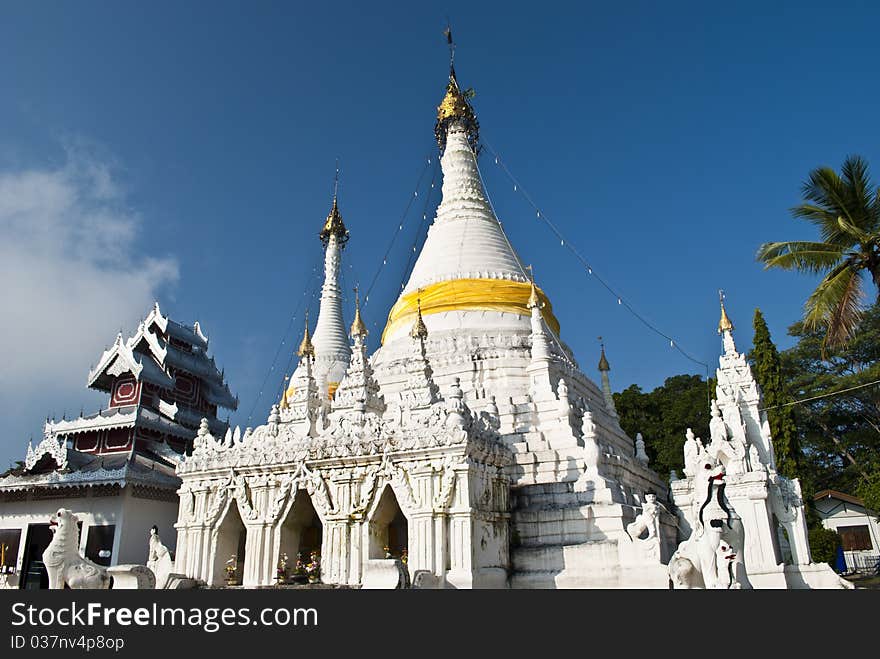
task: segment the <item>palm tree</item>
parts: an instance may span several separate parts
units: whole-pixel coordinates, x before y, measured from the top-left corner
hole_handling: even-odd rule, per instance
[[[764,243],[758,250],[757,259],[765,264],[765,268],[776,267],[814,274],[824,274],[824,278],[805,303],[804,323],[808,329],[825,328],[824,348],[839,348],[851,338],[861,316],[864,278],[868,274],[878,289],[878,301],[880,301],[880,188],[875,187],[870,178],[867,164],[860,156],[848,156],[839,174],[829,167],[821,167],[812,171],[803,186],[804,202],[790,210],[795,217],[805,219],[819,228],[822,242],[797,241]]]

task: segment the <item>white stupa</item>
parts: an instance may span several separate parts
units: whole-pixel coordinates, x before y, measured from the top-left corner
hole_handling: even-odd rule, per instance
[[[680,539],[666,481],[651,470],[643,437],[630,438],[621,428],[611,395],[610,366],[603,347],[599,363],[601,387],[579,369],[561,334],[548,299],[522,264],[489,205],[477,167],[478,121],[451,68],[445,95],[438,109],[435,135],[442,153],[443,197],[412,274],[389,313],[380,347],[369,357],[360,307],[346,339],[338,281],[341,251],[348,236],[335,202],[320,237],[325,247],[325,278],[314,338],[306,330],[299,352],[300,362],[280,403],[272,408],[264,425],[215,437],[204,422],[191,455],[177,467],[181,480],[176,571],[212,586],[221,583],[231,553],[247,587],[274,584],[285,557],[320,555],[322,581],[335,584],[437,587],[669,587],[668,562]],[[700,501],[709,471],[676,485],[677,500]],[[677,576],[691,584],[697,534],[691,546],[679,547]],[[753,535],[745,562],[771,539]],[[700,509],[692,529],[702,530]]]

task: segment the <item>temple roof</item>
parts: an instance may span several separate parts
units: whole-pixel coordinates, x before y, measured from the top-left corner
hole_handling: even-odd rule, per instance
[[[213,404],[233,410],[237,408],[238,402],[224,381],[223,373],[217,369],[214,359],[207,354],[208,341],[197,322],[191,329],[164,316],[156,303],[134,334],[125,341],[119,333],[114,344],[103,353],[96,367],[89,372],[88,385],[93,388],[109,392],[116,378],[125,373],[131,373],[137,381],[146,381],[163,389],[174,389],[175,379],[170,373],[170,367],[190,373],[203,381],[206,399]],[[171,337],[190,346],[192,351],[184,350],[171,342]]]
[[[145,407],[133,405],[104,409],[94,414],[81,416],[70,420],[48,421],[45,426],[45,430],[53,435],[68,436],[98,430],[109,430],[139,426],[167,433],[188,440],[192,438],[194,433],[193,429],[198,427],[201,415],[178,408],[176,404],[160,403],[161,414]],[[218,420],[212,420],[216,431],[225,427],[225,423]],[[181,421],[187,425],[177,422]]]
[[[123,487],[130,483],[165,489],[177,490],[181,480],[176,476],[173,466],[167,465],[163,461],[136,454],[130,457],[128,453],[105,456],[96,456],[68,449],[68,464],[66,469],[49,471],[45,473],[35,473],[13,474],[0,478],[0,490],[9,491],[22,490],[38,487],[59,488],[104,485],[117,485]]]

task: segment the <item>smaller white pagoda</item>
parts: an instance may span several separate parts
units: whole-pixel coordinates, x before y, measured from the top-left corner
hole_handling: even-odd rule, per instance
[[[702,535],[706,508],[714,504],[712,488],[701,488],[706,471],[719,470],[714,477],[723,484],[722,493],[714,493],[730,512],[727,516],[739,518],[737,536],[731,544],[733,553],[742,553],[736,560],[741,565],[739,586],[761,588],[851,588],[851,584],[837,576],[827,564],[813,564],[810,553],[804,507],[799,480],[786,478],[777,472],[768,417],[762,408],[763,398],[745,355],[737,351],[733,336],[734,327],[728,316],[722,297],[718,332],[722,338],[723,350],[716,373],[716,400],[711,401],[710,441],[706,444],[689,430],[684,448],[684,478],[671,483],[672,500],[677,507],[683,544],[694,542]]]

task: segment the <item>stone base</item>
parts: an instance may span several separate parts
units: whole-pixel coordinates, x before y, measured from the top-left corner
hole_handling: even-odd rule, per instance
[[[827,563],[812,563],[805,565],[779,565],[778,570],[759,573],[749,572],[749,579],[755,589],[854,589],[853,584],[837,575]]]
[[[200,587],[200,584],[195,580],[185,576],[184,574],[173,573],[168,575],[167,581],[164,587],[166,589],[194,589]]]
[[[507,570],[500,568],[482,568],[471,571],[450,571],[446,573],[445,583],[443,587],[455,589],[506,589],[508,586],[508,574]]]
[[[409,579],[407,569],[399,559],[369,559],[364,562],[363,566],[362,589],[398,589],[407,588]]]
[[[514,571],[510,578],[510,587],[518,589],[533,588],[555,589],[560,588],[668,588],[669,581],[665,565],[659,563],[636,565],[621,565],[617,541],[602,541],[572,545],[517,548],[513,554]]]
[[[121,589],[155,589],[156,581],[154,573],[150,569],[143,565],[132,564],[130,565],[121,565],[111,566],[107,568],[107,572],[113,579],[112,587],[114,590]]]

